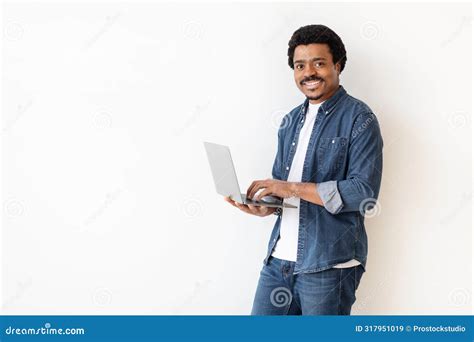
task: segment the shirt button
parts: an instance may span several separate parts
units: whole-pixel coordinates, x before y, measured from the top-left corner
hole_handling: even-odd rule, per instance
[[[328,111],[324,112],[327,114],[330,112]]]
[[[332,143],[335,143],[335,140],[333,138]]]
[[[292,145],[293,147],[295,144],[295,142],[293,142]]]
[[[287,165],[286,170],[289,170],[289,167]]]
[[[303,120],[302,118],[301,123],[303,123],[304,119]]]

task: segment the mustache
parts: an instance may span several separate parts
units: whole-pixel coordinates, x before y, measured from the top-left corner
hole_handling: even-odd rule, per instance
[[[310,81],[323,81],[323,79],[319,77],[313,76],[309,76],[311,77],[304,78],[300,83],[302,86],[303,84],[304,83]]]

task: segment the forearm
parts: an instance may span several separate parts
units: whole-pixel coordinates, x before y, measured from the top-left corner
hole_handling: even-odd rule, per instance
[[[298,197],[307,201],[324,207],[332,214],[337,214],[341,212],[356,211],[361,211],[361,205],[368,208],[375,203],[377,194],[372,190],[371,186],[361,179],[349,179],[340,181],[329,181],[321,183],[290,183],[290,188],[293,196]]]
[[[319,195],[317,190],[316,183],[293,182],[291,184],[292,191],[295,197],[298,197],[306,201],[322,206],[324,206],[323,202]]]

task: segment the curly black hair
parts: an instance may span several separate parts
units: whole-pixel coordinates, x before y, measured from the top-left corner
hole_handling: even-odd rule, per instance
[[[294,66],[293,60],[295,48],[299,45],[306,45],[315,43],[318,44],[327,44],[332,55],[334,65],[339,62],[341,67],[340,72],[344,69],[347,60],[345,47],[340,37],[333,31],[329,28],[323,25],[307,25],[300,28],[294,32],[288,44],[288,64],[293,70]]]

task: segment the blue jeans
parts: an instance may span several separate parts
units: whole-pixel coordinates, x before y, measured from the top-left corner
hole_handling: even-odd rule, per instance
[[[262,267],[252,309],[251,315],[350,315],[351,308],[356,299],[355,294],[364,270],[362,265],[346,268],[332,268],[314,273],[300,273],[293,275],[295,262],[280,259],[270,256],[268,263]]]

